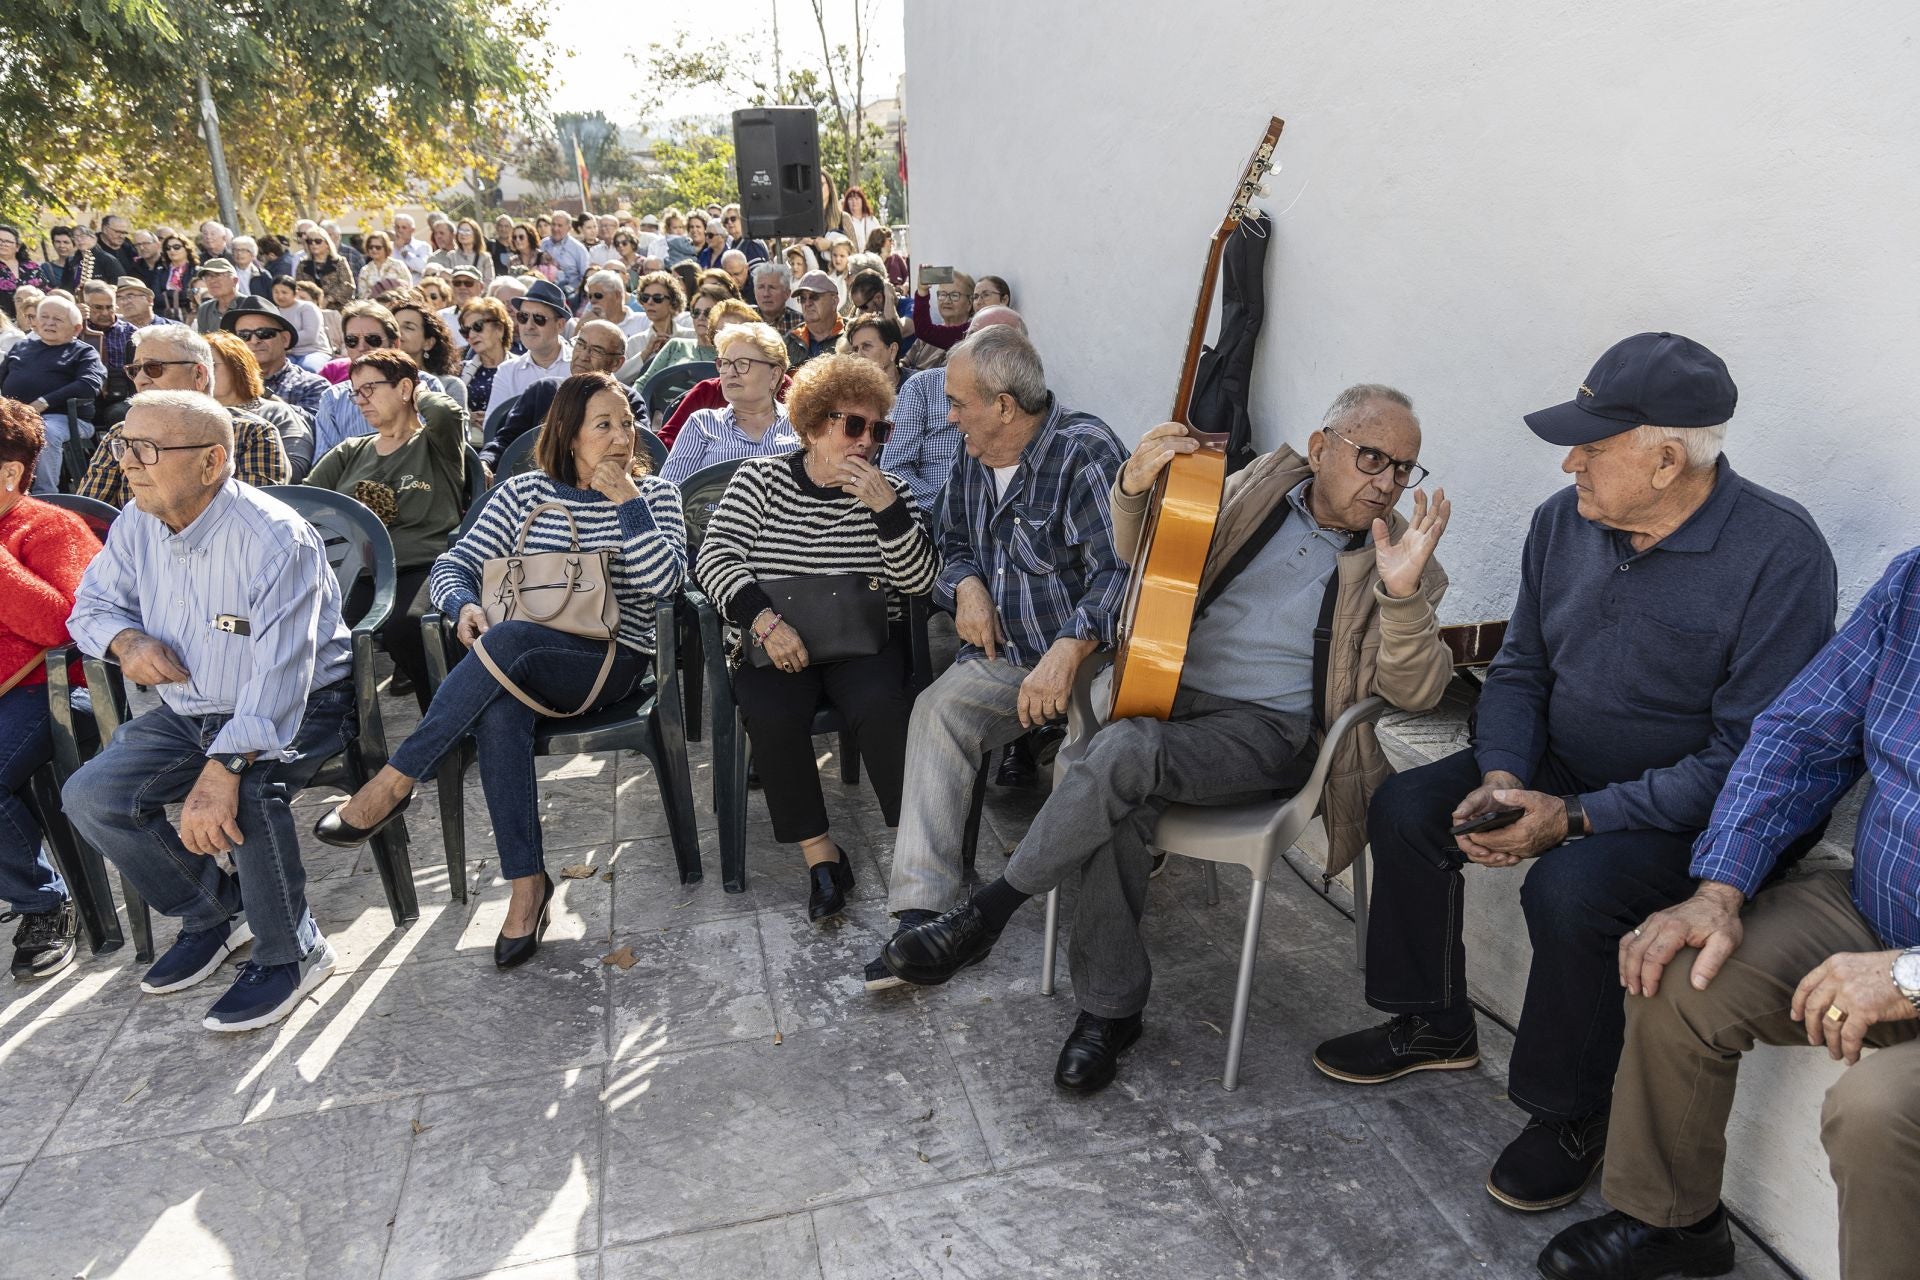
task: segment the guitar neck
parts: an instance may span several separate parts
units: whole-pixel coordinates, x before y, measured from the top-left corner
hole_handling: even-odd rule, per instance
[[[1190,435],[1206,447],[1224,449],[1228,439],[1227,434],[1197,431],[1191,424],[1192,403],[1199,364],[1203,351],[1225,244],[1239,225],[1236,221],[1222,227],[1211,239],[1186,348],[1170,420],[1186,424]]]

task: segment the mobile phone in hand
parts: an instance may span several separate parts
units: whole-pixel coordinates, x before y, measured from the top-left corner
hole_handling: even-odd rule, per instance
[[[922,287],[950,283],[954,280],[955,272],[951,266],[922,266],[919,272],[918,282]]]
[[[1501,829],[1512,825],[1525,815],[1526,809],[1518,807],[1505,807],[1475,815],[1450,829],[1450,835],[1459,836]]]

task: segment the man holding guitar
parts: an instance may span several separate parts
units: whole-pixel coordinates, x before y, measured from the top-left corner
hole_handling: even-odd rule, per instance
[[[1406,395],[1369,383],[1342,392],[1301,454],[1284,445],[1231,478],[1205,561],[1186,663],[1169,720],[1139,716],[1115,721],[1094,735],[1083,760],[1067,771],[1012,856],[1005,873],[966,904],[891,939],[881,956],[889,971],[909,983],[937,984],[985,956],[1018,905],[1078,875],[1080,887],[1069,962],[1081,1014],[1060,1056],[1054,1079],[1065,1090],[1092,1093],[1113,1080],[1118,1056],[1139,1037],[1152,971],[1139,928],[1151,865],[1150,838],[1167,804],[1231,803],[1294,788],[1312,765],[1314,729],[1373,693],[1411,711],[1437,704],[1452,672],[1434,614],[1447,580],[1432,555],[1451,513],[1443,491],[1416,493],[1411,524],[1393,510],[1405,488],[1422,480],[1420,427]],[[1183,424],[1167,423],[1147,431],[1110,492],[1117,545],[1137,552],[1155,479],[1173,458],[1200,447]],[[1389,772],[1369,731],[1345,740],[1330,775],[1324,809],[1333,847],[1349,860],[1360,846],[1367,795]]]

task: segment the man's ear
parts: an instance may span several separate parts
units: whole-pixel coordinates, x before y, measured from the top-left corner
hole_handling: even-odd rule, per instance
[[[1311,471],[1317,475],[1325,445],[1325,437],[1321,431],[1316,430],[1310,434],[1307,444],[1307,460]]]

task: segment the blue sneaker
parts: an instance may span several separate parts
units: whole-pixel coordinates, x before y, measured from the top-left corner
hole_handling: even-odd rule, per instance
[[[282,1020],[298,1005],[303,997],[333,974],[337,956],[324,938],[301,960],[272,966],[246,961],[232,987],[209,1009],[202,1026],[213,1031],[238,1032],[267,1026]]]
[[[183,930],[169,949],[155,962],[141,980],[141,989],[148,994],[165,994],[191,987],[212,974],[230,953],[252,940],[253,934],[243,915],[239,915],[211,929],[195,931]]]

